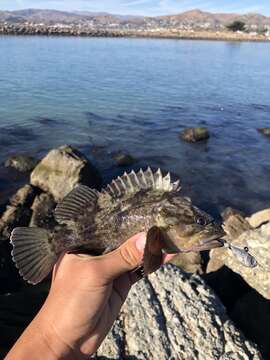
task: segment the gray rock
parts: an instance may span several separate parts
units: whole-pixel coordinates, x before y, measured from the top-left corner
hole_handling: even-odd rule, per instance
[[[28,226],[29,223],[31,218],[31,211],[28,209],[24,207],[18,206],[17,207],[11,206],[7,206],[6,210],[3,214],[0,220],[0,238],[4,239],[4,240],[9,238],[12,230],[16,227],[21,226]]]
[[[257,131],[264,135],[268,137],[270,137],[270,128],[258,128]]]
[[[118,166],[126,166],[131,165],[135,163],[135,159],[130,155],[126,153],[117,153],[113,155],[113,158],[116,162]]]
[[[29,208],[33,201],[36,191],[34,188],[29,185],[26,185],[20,189],[10,198],[10,202],[0,219],[0,238],[4,239],[8,239],[12,230],[18,226],[28,226],[31,218],[31,211]]]
[[[63,199],[77,184],[82,183],[91,187],[96,187],[100,186],[101,180],[99,173],[91,163],[86,159],[82,153],[70,146],[65,145],[51,151],[41,161],[33,171],[31,175],[31,184],[43,190],[43,191],[51,193],[56,201]]]
[[[196,127],[194,128],[187,128],[182,131],[179,136],[180,136],[181,139],[186,141],[188,142],[192,142],[194,143],[199,141],[206,140],[210,137],[208,129],[203,127]]]
[[[26,207],[31,206],[32,203],[37,192],[36,189],[31,186],[32,185],[27,184],[18,190],[10,199],[10,204],[13,206],[24,206]]]
[[[256,290],[267,299],[270,299],[270,223],[267,224],[262,226],[258,229],[253,229],[246,231],[233,241],[233,244],[242,248],[246,246],[248,247],[250,252],[256,259],[258,263],[258,266],[254,268],[248,268],[242,265],[230,252],[222,248],[210,250],[210,260],[207,267],[207,272],[216,271],[218,265],[219,267],[225,265],[233,271],[240,275],[250,286]]]
[[[260,226],[265,223],[270,222],[270,209],[266,209],[261,211],[260,211],[254,214],[248,218],[246,219],[249,223],[252,226],[250,227],[256,228]]]
[[[33,169],[36,165],[38,161],[38,160],[30,156],[24,155],[20,154],[22,155],[15,155],[6,160],[5,165],[7,167],[12,167],[21,172],[27,172],[33,170]]]
[[[45,193],[36,196],[31,208],[32,210],[32,217],[30,222],[30,226],[37,227],[45,228],[50,230],[54,230],[53,229],[56,224],[55,220],[54,219],[54,211],[56,204],[51,194]]]
[[[99,349],[95,358],[121,359],[125,358],[138,359],[164,360],[168,359],[229,360],[236,360],[263,359],[254,344],[247,340],[229,319],[222,304],[212,291],[206,285],[199,276],[186,274],[173,265],[167,265],[147,279],[142,280],[133,287],[117,321],[112,330]]]

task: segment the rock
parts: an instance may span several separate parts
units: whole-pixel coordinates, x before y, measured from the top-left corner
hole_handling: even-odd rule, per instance
[[[135,163],[135,159],[130,155],[126,153],[118,153],[113,155],[113,158],[116,162],[118,166],[126,166],[131,165]]]
[[[242,360],[257,359],[263,359],[255,345],[245,338],[228,317],[222,304],[211,289],[207,287],[200,277],[196,275],[189,276],[173,265],[167,265],[151,276],[138,282],[131,290],[118,319],[110,333],[102,344],[94,358],[99,359],[149,359],[153,360],[180,359]]]
[[[239,211],[231,208],[227,208],[222,212],[222,216],[224,220],[224,224],[223,226],[226,233],[225,239],[229,242],[235,244],[236,239],[242,234],[246,231],[250,230],[251,227],[247,220],[243,217]],[[229,251],[225,248],[217,248],[210,252],[210,260],[207,265],[207,273],[211,273],[220,269],[225,265],[225,260],[229,253]]]
[[[251,229],[251,227],[247,220],[239,214],[233,214],[235,215],[230,215],[224,222],[224,229],[227,234],[228,240],[229,242],[233,242],[236,239],[244,232],[250,229]]]
[[[18,190],[10,199],[10,204],[13,206],[21,206],[30,207],[33,202],[35,196],[37,192],[31,185],[28,184]]]
[[[208,129],[203,127],[197,127],[195,128],[187,128],[183,130],[180,134],[180,138],[188,142],[192,142],[194,143],[199,141],[206,140],[210,137]]]
[[[5,239],[9,239],[11,232],[15,227],[22,226],[28,226],[29,223],[31,218],[31,210],[24,207],[18,206],[17,207],[13,206],[7,206],[6,210],[3,214],[0,220],[0,238]]]
[[[270,137],[270,128],[258,128],[257,131],[264,135],[268,137]]]
[[[262,353],[264,359],[270,359],[269,325],[270,323],[270,301],[265,299],[261,296],[255,291],[252,291],[247,294],[239,299],[235,305],[230,315],[235,324],[241,327],[247,337],[253,341],[257,343]]]
[[[224,221],[225,221],[232,215],[242,215],[240,216],[244,217],[244,213],[241,211],[237,209],[230,207],[226,207],[221,213],[221,215]]]
[[[82,153],[70,146],[65,145],[50,151],[45,158],[43,158],[33,171],[31,175],[31,184],[43,190],[43,191],[51,193],[56,201],[63,199],[77,184],[81,183],[93,187],[99,187],[101,183],[100,175],[93,165],[86,159]]]
[[[201,274],[203,273],[202,264],[203,262],[200,253],[194,253],[190,252],[192,253],[181,253],[175,256],[171,262],[171,263],[175,265],[184,271],[188,273],[197,273]]]
[[[37,227],[45,228],[51,230],[53,230],[54,226],[57,224],[54,218],[54,211],[56,204],[51,194],[46,193],[42,193],[36,197],[31,208],[32,210],[32,217],[30,222],[30,226]]]
[[[246,219],[249,223],[252,226],[250,227],[256,228],[260,226],[265,223],[270,222],[270,209],[266,209],[261,211],[260,211],[254,214],[250,217]]]
[[[37,191],[36,189],[29,185],[25,185],[25,186],[19,189],[10,199],[9,205],[6,208],[0,219],[0,238],[4,239],[8,239],[12,230],[18,226],[28,226],[31,218],[31,212],[30,208]]]
[[[258,229],[248,230],[241,234],[237,239],[233,241],[233,244],[242,248],[248,246],[250,252],[256,259],[258,263],[258,266],[254,268],[248,268],[242,265],[230,252],[222,248],[210,250],[210,260],[207,267],[207,272],[216,271],[218,265],[224,264],[233,271],[240,275],[250,286],[256,290],[267,299],[270,299],[270,223],[263,225]]]
[[[33,170],[36,165],[38,161],[38,160],[30,156],[24,155],[20,154],[22,155],[15,155],[6,160],[5,164],[3,164],[7,167],[12,167],[21,172],[27,172]]]

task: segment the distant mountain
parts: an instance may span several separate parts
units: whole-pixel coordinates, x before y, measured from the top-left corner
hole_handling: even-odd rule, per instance
[[[236,20],[244,21],[248,25],[258,25],[256,26],[270,25],[270,18],[263,15],[252,13],[242,15],[234,13],[210,13],[208,13],[197,9],[185,12],[176,15],[164,16],[158,17],[169,25],[183,25],[199,26],[209,24],[209,28],[213,28],[223,27],[232,22]]]
[[[266,27],[270,29],[270,17],[252,13],[252,14],[241,15],[232,13],[211,13],[202,11],[197,9],[174,15],[153,17],[145,17],[125,15],[117,15],[104,12],[97,12],[79,11],[71,12],[51,10],[26,9],[17,11],[0,11],[0,22],[15,23],[31,23],[38,24],[42,23],[48,25],[60,24],[67,25],[88,25],[94,27],[127,28],[145,29],[158,28],[169,28],[188,29],[193,28],[214,29],[214,30],[223,28],[228,24],[236,20],[244,21],[248,27],[256,29],[262,27]]]

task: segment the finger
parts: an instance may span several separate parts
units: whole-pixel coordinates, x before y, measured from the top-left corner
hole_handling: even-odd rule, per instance
[[[128,240],[116,250],[100,258],[100,265],[102,269],[102,273],[104,277],[108,280],[113,280],[123,274],[132,270],[142,263],[143,255],[146,239],[145,233],[139,233]]]

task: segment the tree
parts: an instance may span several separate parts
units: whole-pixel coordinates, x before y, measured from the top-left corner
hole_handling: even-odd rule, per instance
[[[235,21],[230,24],[226,26],[228,30],[235,32],[240,31],[244,31],[246,26],[246,25],[243,21],[237,20]]]

